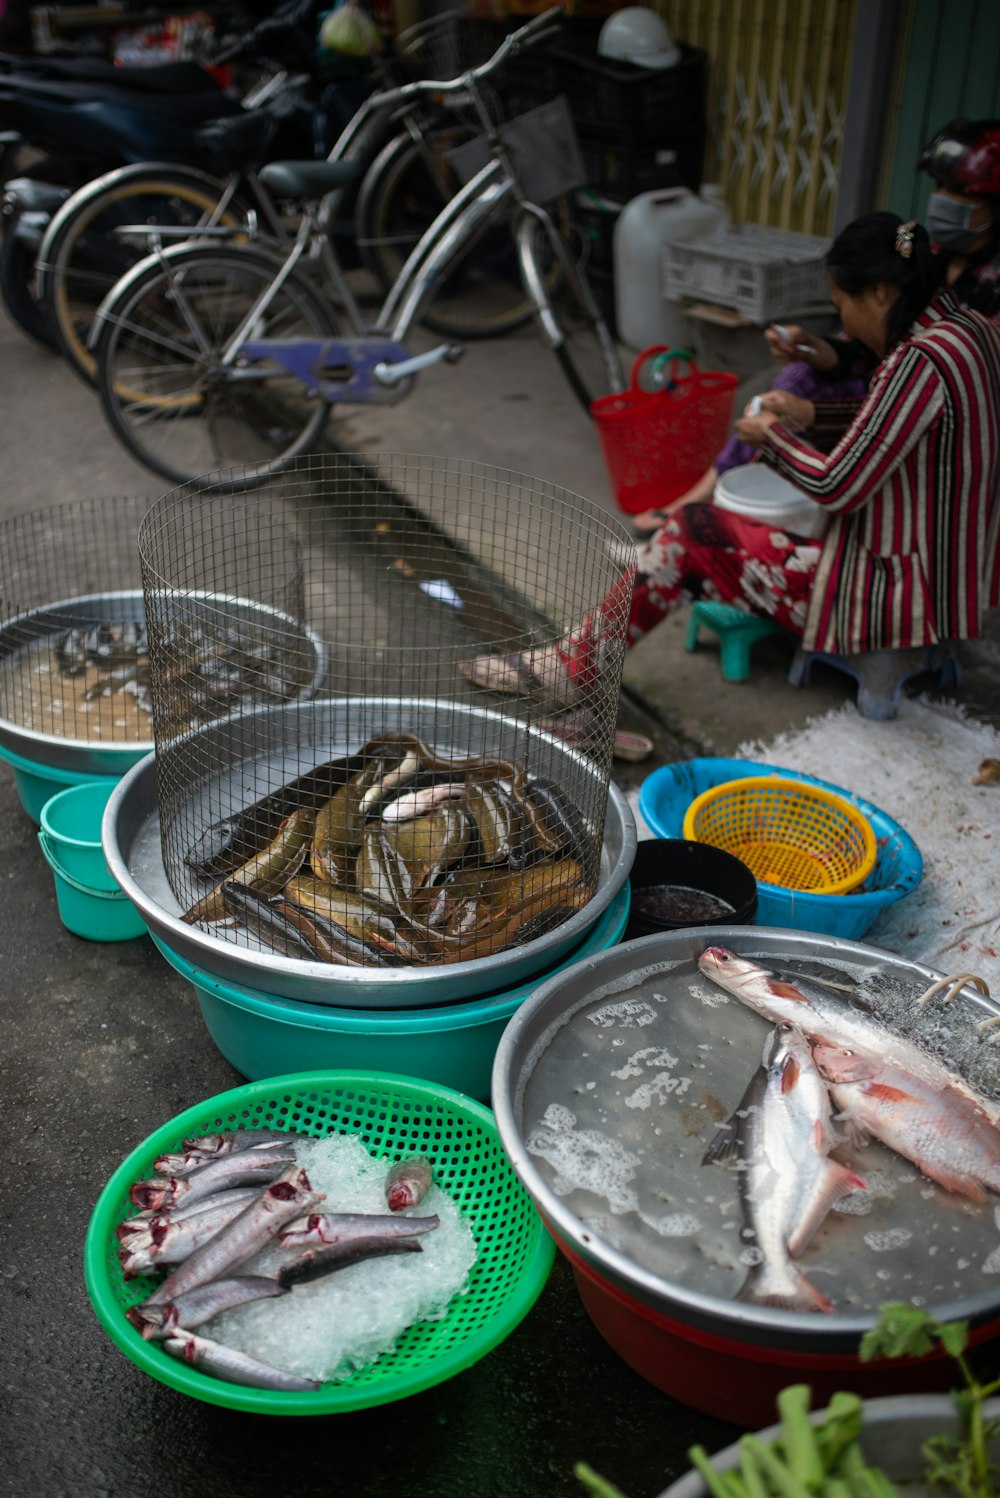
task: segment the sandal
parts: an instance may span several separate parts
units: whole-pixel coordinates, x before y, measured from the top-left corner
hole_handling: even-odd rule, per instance
[[[597,734],[597,722],[594,713],[586,708],[570,712],[561,718],[544,720],[538,723],[538,727],[576,747],[581,747],[593,741]],[[639,763],[647,759],[654,749],[653,741],[647,735],[627,730],[616,730],[613,742],[613,755],[617,760]]]
[[[458,663],[458,671],[476,687],[503,695],[525,695],[542,692],[544,684],[518,653],[506,656],[484,655]]]
[[[633,517],[631,528],[635,539],[641,543],[649,540],[659,531],[669,518],[669,513],[661,510],[651,510],[645,512],[640,516]],[[639,524],[638,522],[647,518],[651,520],[652,524]]]
[[[502,695],[526,696],[535,695],[558,707],[568,707],[578,700],[580,692],[563,668],[554,671],[550,668],[546,677],[537,671],[523,654],[483,655],[458,663],[458,671],[476,687]]]

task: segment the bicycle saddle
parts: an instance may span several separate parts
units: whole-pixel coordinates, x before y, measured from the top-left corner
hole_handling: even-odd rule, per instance
[[[280,161],[270,163],[260,170],[259,177],[264,186],[278,197],[300,199],[318,198],[333,190],[359,180],[364,174],[364,164],[356,161],[319,162],[305,161]]]

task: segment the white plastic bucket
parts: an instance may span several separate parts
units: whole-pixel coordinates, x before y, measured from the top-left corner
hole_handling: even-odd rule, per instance
[[[751,463],[733,468],[718,478],[714,495],[715,502],[720,508],[803,536],[819,539],[825,530],[828,518],[823,507],[809,498],[792,484],[762,463]]]

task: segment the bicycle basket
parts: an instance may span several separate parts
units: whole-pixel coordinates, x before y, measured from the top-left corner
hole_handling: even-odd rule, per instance
[[[658,346],[643,350],[633,364],[630,387],[626,392],[599,397],[590,407],[601,441],[606,465],[620,510],[632,514],[671,502],[689,489],[712,463],[728,432],[738,376],[726,372],[702,371],[688,355]],[[656,358],[669,365],[669,378],[657,390],[643,390],[639,379],[645,365]],[[688,365],[682,374],[679,365]]]
[[[577,141],[575,129],[566,99],[561,95],[500,126],[499,133],[510,155],[513,169],[524,195],[537,203],[547,203],[584,185],[586,181],[586,172]],[[480,137],[452,149],[446,155],[463,183],[468,182],[489,160],[489,144],[484,138]]]

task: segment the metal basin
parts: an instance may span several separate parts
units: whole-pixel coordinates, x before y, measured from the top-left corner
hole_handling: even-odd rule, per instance
[[[49,732],[27,726],[13,713],[2,714],[8,695],[0,679],[0,746],[37,763],[64,770],[101,775],[122,773],[154,748],[151,722],[148,738],[110,741]],[[143,590],[133,589],[85,595],[57,601],[0,623],[0,674],[16,669],[17,656],[50,637],[101,621],[144,623],[145,615]],[[314,697],[322,687],[327,672],[328,650],[321,638],[312,630],[279,609],[251,600],[227,595],[208,593],[184,596],[185,618],[197,625],[202,604],[206,624],[218,625],[221,613],[235,625],[251,622],[259,629],[286,640],[291,635],[300,637],[305,666],[298,701]],[[13,691],[10,707],[17,707]]]
[[[167,876],[161,845],[156,757],[148,756],[127,773],[110,798],[103,825],[103,847],[112,873],[142,914],[151,931],[172,950],[205,972],[277,997],[347,1008],[424,1008],[510,990],[568,955],[584,938],[626,882],[636,852],[635,819],[621,791],[608,787],[596,891],[586,905],[555,929],[534,940],[487,957],[440,966],[385,968],[350,967],[298,960],[216,935],[179,919],[190,900],[187,890],[178,899]],[[321,760],[355,752],[373,733],[410,731],[442,753],[511,753],[515,744],[519,761],[557,781],[578,805],[591,804],[605,789],[593,762],[555,737],[481,708],[416,699],[340,699],[251,714],[228,724],[210,725],[179,749],[195,763],[220,765],[217,775],[191,790],[190,804],[178,814],[188,827],[200,828],[219,815],[219,806],[241,806]],[[252,739],[257,754],[252,762],[236,756],[225,769],[235,732],[243,728]],[[289,723],[296,722],[295,754],[289,744]],[[200,805],[214,810],[199,816]]]
[[[865,1400],[862,1411],[862,1425],[859,1442],[867,1463],[879,1466],[891,1481],[905,1484],[906,1498],[929,1498],[932,1493],[941,1494],[940,1486],[931,1487],[921,1480],[924,1469],[920,1446],[933,1436],[958,1437],[962,1432],[960,1416],[951,1395],[942,1395],[896,1396]],[[668,1487],[659,1498],[709,1498],[709,1490],[700,1472],[691,1471]],[[711,1466],[719,1473],[739,1471],[742,1452],[738,1442],[711,1457]],[[994,1422],[1000,1420],[1000,1400],[987,1401],[984,1410],[985,1419]],[[760,1431],[760,1438],[767,1446],[782,1433],[780,1423]],[[1000,1435],[994,1433],[986,1443],[992,1461],[1000,1460]],[[813,1424],[821,1423],[826,1411],[818,1411],[810,1418]]]
[[[974,1026],[1000,1012],[1000,1004],[965,989],[946,1012],[905,1008],[939,975],[917,962],[838,938],[766,928],[713,926],[652,936],[611,949],[548,979],[514,1015],[497,1048],[491,1098],[506,1151],[574,1272],[587,1310],[606,1338],[633,1368],[682,1401],[737,1423],[765,1424],[776,1389],[798,1377],[813,1383],[817,1398],[840,1387],[888,1391],[939,1386],[951,1374],[946,1360],[902,1360],[859,1366],[857,1347],[884,1300],[916,1298],[942,1320],[969,1319],[978,1342],[1000,1331],[1000,1260],[992,1199],[980,1206],[935,1186],[908,1162],[876,1142],[855,1152],[856,1167],[869,1182],[869,1193],[830,1215],[797,1263],[838,1307],[832,1315],[779,1309],[734,1298],[747,1274],[737,1176],[700,1160],[719,1124],[732,1112],[760,1059],[767,1023],[698,974],[695,960],[708,945],[723,945],[784,975],[847,975],[898,1004],[893,1029],[925,1023],[936,1047],[969,1036],[964,1068],[986,1093],[996,1095],[997,1051]],[[576,1161],[605,1163],[608,1173],[588,1189]]]

